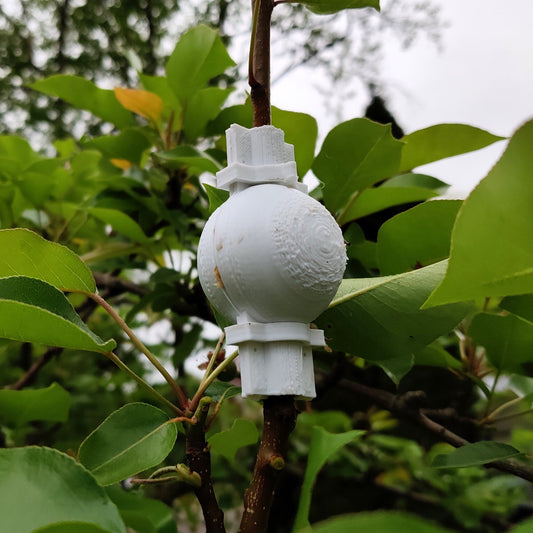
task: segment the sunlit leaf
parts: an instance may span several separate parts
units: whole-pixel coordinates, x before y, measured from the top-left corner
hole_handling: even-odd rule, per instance
[[[119,128],[124,128],[132,124],[132,115],[118,102],[113,91],[99,88],[92,82],[81,77],[61,74],[62,75],[54,75],[34,83],[30,85],[31,88],[49,95],[58,97],[66,101],[75,107],[89,111],[98,117],[113,124]]]
[[[116,345],[115,340],[103,341],[87,328],[61,291],[49,284],[37,279],[20,276],[14,276],[0,279],[0,337],[25,342],[32,342],[54,346],[106,353],[112,350]]]
[[[530,213],[533,202],[533,188],[531,184],[531,170],[533,166],[533,121],[530,121],[517,131],[510,141],[507,149],[501,158],[465,201],[457,217],[453,230],[449,265],[445,278],[426,303],[427,307],[456,301],[496,296],[503,296],[533,292],[533,218]]]
[[[0,249],[2,253],[0,257],[0,277],[15,276],[25,276],[40,279],[63,290],[70,291],[94,292],[96,288],[91,272],[85,264],[76,254],[66,247],[46,240],[40,236],[26,229],[0,230]]]
[[[446,158],[480,149],[505,138],[494,135],[475,127],[462,124],[439,124],[412,133],[403,137],[402,141],[406,143],[402,152],[400,167],[400,172],[408,171],[425,164]]]
[[[356,198],[356,193],[397,172],[403,143],[393,138],[390,125],[382,125],[363,118],[358,118],[340,124],[329,132],[313,165],[313,170],[317,177],[324,183],[323,196],[326,206],[333,212],[342,212],[348,209]]]
[[[144,117],[156,123],[159,121],[163,107],[162,99],[156,94],[152,92],[134,89],[115,87],[114,92],[117,99],[126,109]]]
[[[28,447],[24,448],[0,449],[0,515],[2,519],[2,528],[8,533],[32,533],[37,529],[63,522],[79,522],[92,524],[101,528],[108,533],[125,533],[125,527],[115,506],[87,470],[70,457],[55,450],[42,447]],[[51,529],[55,533],[65,533],[65,529]],[[93,533],[88,525],[87,533]],[[65,503],[75,501],[75,505]]]
[[[228,68],[234,65],[217,31],[204,25],[199,25],[186,32],[179,40],[166,65],[166,73],[171,88],[183,104],[193,96],[195,92],[204,87],[209,80],[222,73]]]
[[[93,475],[101,485],[110,485],[158,464],[170,453],[177,437],[176,424],[169,422],[168,416],[162,411],[150,405],[141,403],[132,403],[124,406],[113,413],[84,440],[80,447],[78,456],[80,461]]]

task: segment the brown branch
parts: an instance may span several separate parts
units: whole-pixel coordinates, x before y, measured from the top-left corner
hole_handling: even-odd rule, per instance
[[[264,423],[263,432],[252,480],[244,495],[244,510],[240,526],[239,533],[267,533],[268,519],[277,479],[285,464],[289,436],[294,428],[296,422],[297,412],[293,396],[268,397],[264,402]]]
[[[386,391],[372,388],[343,378],[338,384],[343,388],[371,399],[377,404],[402,418],[409,419],[455,447],[460,447],[470,443],[467,440],[451,431],[431,418],[430,417],[431,410],[420,409],[420,402],[424,393],[420,391],[412,391],[400,396],[395,395]],[[515,461],[509,460],[493,461],[485,465],[514,475],[533,483],[533,469]]]
[[[191,471],[196,472],[200,475],[202,482],[200,487],[195,489],[194,491],[201,506],[205,522],[206,529],[206,533],[225,533],[224,518],[223,513],[218,504],[214,491],[211,476],[211,467],[210,452],[205,437],[205,428],[211,401],[209,397],[203,397],[200,402],[195,414],[197,420],[197,424],[189,426],[186,431],[186,456],[187,464]],[[189,411],[187,415],[193,415]]]
[[[119,278],[107,273],[97,272],[92,273],[98,287],[108,289],[111,295],[121,294],[127,292],[141,296],[145,296],[150,292],[149,289],[138,285],[130,281]]]
[[[252,8],[254,15],[250,52],[249,71],[249,84],[251,88],[251,98],[253,110],[253,126],[257,127],[271,124],[270,91],[270,32],[272,13],[274,6],[273,0],[252,0]]]

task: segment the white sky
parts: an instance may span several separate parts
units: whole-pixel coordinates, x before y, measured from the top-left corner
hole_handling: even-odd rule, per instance
[[[454,122],[471,124],[503,136],[508,136],[528,119],[533,117],[533,0],[435,0],[442,8],[442,18],[449,24],[442,34],[442,51],[422,39],[406,52],[389,46],[386,50],[382,73],[384,81],[388,83],[388,105],[400,124],[407,133],[438,123]],[[479,152],[458,157],[424,167],[423,171],[436,176],[452,184],[454,194],[466,193],[485,175],[504,150],[506,144],[501,142]],[[291,90],[291,86],[305,78],[305,72],[297,71],[273,87],[272,98],[274,105],[287,109],[303,111],[317,117],[322,138],[334,124],[324,110],[322,95],[312,94],[302,95],[302,91]],[[344,120],[361,115],[368,101],[361,99],[346,104]]]

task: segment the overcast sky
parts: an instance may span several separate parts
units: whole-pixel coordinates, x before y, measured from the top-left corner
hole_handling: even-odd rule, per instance
[[[390,109],[407,133],[435,124],[445,122],[468,123],[488,130],[499,135],[508,136],[528,119],[533,118],[533,0],[435,0],[442,8],[442,17],[448,26],[442,33],[442,51],[422,39],[406,52],[392,46],[387,48],[383,65],[383,78],[389,86],[387,96]],[[453,184],[454,193],[463,195],[485,176],[505,148],[505,143],[501,142],[481,151],[427,166],[423,170]],[[322,96],[317,94],[303,98],[301,92],[289,89],[303,73],[297,71],[294,76],[289,76],[273,87],[273,103],[279,107],[307,112],[318,118],[322,137],[335,124],[323,109]],[[362,115],[366,102],[364,97],[347,103],[343,120]]]

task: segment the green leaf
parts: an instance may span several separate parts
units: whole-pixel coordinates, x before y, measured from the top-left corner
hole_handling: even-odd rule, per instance
[[[189,356],[191,356],[199,341],[203,328],[200,324],[192,324],[191,329],[184,334],[181,340],[174,350],[172,357],[172,362],[175,368],[179,368]],[[168,294],[168,287],[166,291]]]
[[[102,422],[82,443],[79,450],[79,459],[82,464],[87,467],[101,485],[110,485],[156,465],[165,459],[173,448],[177,435],[176,424],[169,422],[168,416],[162,411],[150,405],[141,403],[132,403],[124,406],[113,413]]]
[[[414,354],[414,365],[420,365],[447,368],[461,369],[462,364],[436,342],[419,351]]]
[[[533,519],[528,519],[530,520],[526,520],[510,530],[511,532],[512,533],[533,533]]]
[[[118,508],[121,514],[131,513],[142,514],[157,531],[172,525],[175,531],[176,527],[172,514],[172,510],[161,501],[147,497],[142,497],[137,491],[127,492],[119,486],[106,487],[106,492]]]
[[[215,87],[208,87],[197,91],[193,94],[185,110],[183,122],[183,128],[188,140],[193,141],[199,137],[206,136],[206,129],[207,123],[218,115],[223,104],[233,90],[232,88],[226,89]]]
[[[84,145],[88,148],[95,148],[99,150],[109,158],[123,159],[135,164],[140,165],[144,152],[152,146],[152,144],[145,134],[138,130],[129,128],[116,135],[109,135],[97,137],[91,140]]]
[[[403,137],[402,141],[406,143],[402,152],[400,167],[400,172],[408,171],[425,164],[461,154],[477,150],[504,139],[488,132],[472,126],[460,124],[439,124],[412,133]]]
[[[313,533],[341,533],[354,532],[383,533],[451,533],[451,530],[443,528],[425,521],[415,516],[411,516],[403,513],[395,512],[378,511],[369,513],[359,513],[351,515],[342,515],[320,523],[313,527]]]
[[[67,102],[77,108],[86,110],[98,117],[113,124],[122,130],[133,123],[132,114],[121,105],[116,98],[113,91],[98,88],[94,83],[81,77],[69,75],[54,75],[29,85],[31,88],[51,96],[59,97]]]
[[[405,375],[407,375],[414,365],[414,354],[406,354],[405,356],[392,358],[393,359],[387,359],[383,361],[379,361],[377,364],[382,368],[389,378],[393,381],[395,385],[398,385]]]
[[[329,132],[313,165],[313,170],[316,175],[324,184],[323,194],[325,205],[333,212],[346,210],[355,199],[356,193],[397,172],[403,143],[393,138],[390,125],[382,125],[363,118],[358,118],[340,124]]]
[[[473,319],[468,330],[469,336],[473,338],[476,343],[485,347],[487,357],[491,364],[498,370],[533,376],[533,325],[511,314],[504,316],[485,313],[479,313]]]
[[[0,337],[27,342],[31,342],[74,349],[109,353],[116,345],[114,339],[104,342],[87,328],[61,291],[49,284],[37,279],[21,276],[16,276],[0,279]]]
[[[25,169],[41,159],[41,156],[35,152],[33,150],[28,142],[20,137],[7,135],[0,135],[0,166],[2,174],[9,174],[15,177]]]
[[[313,429],[306,470],[302,486],[298,509],[293,529],[294,532],[310,526],[308,517],[311,504],[312,490],[317,476],[319,472],[329,459],[339,450],[347,444],[365,433],[365,431],[359,430],[354,430],[344,433],[336,434],[330,433],[321,427],[313,427]]]
[[[442,194],[449,189],[450,185],[434,177],[428,175],[415,173],[408,173],[392,177],[385,182],[382,186],[385,187],[420,187],[434,190],[440,194]]]
[[[0,277],[15,276],[26,276],[39,279],[66,291],[77,291],[91,293],[95,292],[96,286],[90,270],[76,254],[66,247],[59,244],[47,241],[38,235],[26,229],[9,229],[0,231],[0,249],[2,253],[0,257]]]
[[[67,420],[71,403],[70,394],[57,383],[54,383],[48,387],[43,389],[8,390],[6,389],[0,390],[0,423],[10,425],[22,425],[28,422],[38,420],[43,421],[64,422]]]
[[[229,193],[226,191],[212,186],[206,183],[203,184],[205,189],[208,196],[209,202],[209,214],[211,214],[226,201],[229,197]]]
[[[68,521],[70,522],[62,522],[43,527],[33,531],[32,533],[108,533],[108,530],[105,530],[96,525],[85,522],[80,522],[76,521],[74,522]]]
[[[454,222],[462,202],[458,200],[435,200],[430,202],[426,202],[399,214],[388,220],[380,227],[377,242],[377,254],[380,271],[384,274],[395,274],[422,267],[445,259],[449,254],[451,234]]]
[[[438,195],[438,193],[430,189],[418,187],[382,187],[370,188],[363,191],[342,214],[338,219],[338,223],[342,225],[350,221],[381,211],[390,207],[408,203],[423,201]]]
[[[533,202],[533,188],[531,184],[531,169],[533,165],[533,121],[530,121],[517,131],[510,141],[507,149],[501,158],[465,201],[459,212],[453,229],[450,259],[446,276],[424,305],[428,307],[450,302],[495,296],[503,296],[533,292],[533,218],[530,213]]]
[[[317,14],[332,14],[345,9],[353,9],[369,7],[373,8],[379,11],[380,9],[380,5],[379,0],[297,0],[297,3],[305,5],[308,9]]]
[[[0,514],[3,528],[10,533],[31,533],[36,529],[61,522],[78,522],[94,524],[109,533],[125,533],[125,527],[115,506],[90,474],[72,458],[55,450],[42,447],[28,447],[24,448],[0,449]]]
[[[220,381],[215,381],[206,389],[205,395],[210,397],[214,402],[219,402],[223,398],[226,400],[233,397],[237,396],[241,394],[241,387],[234,386],[229,383]]]
[[[185,167],[189,167],[197,170],[210,172],[214,174],[222,168],[220,164],[208,154],[192,146],[186,145],[180,145],[171,150],[154,153],[155,158],[165,167],[173,169],[179,169]]]
[[[450,454],[436,456],[431,465],[435,468],[456,468],[480,465],[521,455],[520,451],[509,445],[492,441],[479,441],[479,442],[468,444],[454,450]]]
[[[313,163],[318,132],[318,127],[315,118],[308,114],[284,110],[274,107],[272,109],[272,124],[277,127],[283,130],[285,135],[285,142],[294,146],[298,174],[302,179]]]
[[[526,320],[531,323],[533,323],[533,294],[527,294],[525,295],[511,296],[504,298],[498,306]]]
[[[443,277],[446,265],[444,261],[415,271],[397,275],[377,278],[349,279],[343,280],[339,289],[329,308],[315,321],[320,328],[324,329],[328,344],[332,349],[343,351],[374,361],[379,361],[407,355],[418,351],[441,335],[453,329],[468,312],[470,308],[467,304],[457,304],[426,310],[419,310],[420,306]]]
[[[172,89],[184,105],[193,95],[197,91],[205,86],[209,80],[222,73],[228,68],[235,64],[228,54],[226,49],[217,31],[204,25],[199,25],[185,33],[179,40],[166,65],[166,72],[168,81]]]
[[[118,232],[126,236],[132,241],[138,243],[145,243],[149,240],[137,222],[121,211],[115,209],[96,207],[84,209],[86,211],[96,218],[109,225]]]
[[[228,461],[232,462],[238,449],[256,443],[259,437],[256,425],[251,421],[244,419],[236,419],[230,429],[215,434],[208,438],[208,442],[212,452],[223,455]]]

